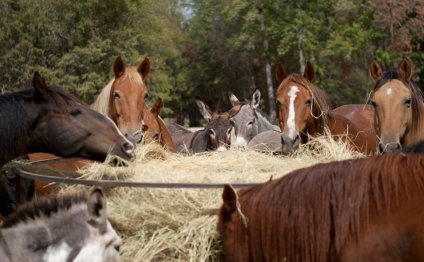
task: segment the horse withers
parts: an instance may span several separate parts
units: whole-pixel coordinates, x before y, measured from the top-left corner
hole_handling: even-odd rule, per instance
[[[331,135],[335,135],[350,142],[354,149],[369,154],[374,153],[376,146],[376,136],[371,127],[372,119],[366,110],[355,110],[347,112],[348,116],[343,114],[343,109],[332,111],[324,91],[315,86],[312,82],[315,74],[312,64],[308,62],[303,75],[297,74],[288,74],[283,64],[280,64],[277,68],[276,76],[280,84],[277,91],[277,101],[279,113],[279,123],[282,133],[283,154],[295,151],[301,143],[307,142],[309,136],[324,135],[327,128],[330,131]]]
[[[424,124],[423,117],[424,105],[421,90],[412,81],[413,70],[411,61],[408,58],[404,58],[397,71],[391,70],[384,72],[378,62],[374,61],[370,64],[369,71],[371,79],[375,81],[375,85],[370,95],[369,104],[374,108],[374,124],[375,130],[379,138],[378,151],[380,154],[394,152],[402,149],[402,147],[408,147],[424,139]]]
[[[190,131],[184,127],[177,124],[172,124],[168,125],[168,128],[175,146],[177,152],[192,153],[196,153],[208,151],[227,151],[231,145],[231,134],[233,126],[233,122],[229,119],[235,114],[232,110],[222,113],[215,112],[198,97],[196,97],[196,103],[202,115],[208,122],[207,126],[204,128],[195,132]]]
[[[226,186],[223,193],[223,202],[219,216],[218,228],[224,248],[224,261],[402,261],[424,261],[424,212],[422,206],[424,199],[424,156],[419,154],[406,155],[400,153],[328,163],[296,170],[278,179],[235,192],[230,186]]]
[[[273,125],[265,116],[259,109],[260,97],[261,93],[257,88],[252,96],[252,100],[250,104],[245,103],[241,103],[235,95],[231,93],[229,96],[230,101],[233,107],[232,111],[237,112],[231,119],[234,123],[235,132],[236,138],[236,147],[241,148],[246,148],[249,142],[257,135],[262,132],[270,130],[280,131],[279,126]]]
[[[69,194],[36,200],[21,207],[4,221],[0,228],[0,257],[2,262],[25,261],[107,261],[111,262],[120,261],[119,250],[122,241],[108,221],[106,199],[101,189],[95,189],[88,196],[81,193]]]

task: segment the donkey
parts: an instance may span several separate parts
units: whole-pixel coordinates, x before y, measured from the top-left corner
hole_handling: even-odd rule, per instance
[[[252,96],[252,100],[250,104],[245,103],[241,103],[237,97],[234,94],[230,93],[229,98],[235,112],[237,112],[231,119],[234,123],[236,139],[236,147],[241,148],[246,148],[250,140],[256,135],[265,131],[270,130],[280,131],[280,127],[271,123],[264,115],[259,109],[260,96],[261,94],[259,90],[260,89],[256,89]]]
[[[120,261],[119,250],[121,243],[121,239],[111,225],[107,218],[106,199],[101,189],[95,189],[87,196],[81,193],[69,194],[42,199],[28,203],[20,208],[5,220],[0,229],[0,260],[6,262],[13,261],[53,261],[57,262],[66,261]]]
[[[227,111],[229,112],[220,113],[212,111],[199,97],[196,97],[196,102],[202,115],[208,122],[207,126],[203,129],[193,132],[177,124],[172,124],[168,126],[171,136],[175,146],[176,152],[194,153],[217,150],[218,151],[227,151],[231,145],[231,135],[233,124],[230,119],[234,114],[233,110]]]

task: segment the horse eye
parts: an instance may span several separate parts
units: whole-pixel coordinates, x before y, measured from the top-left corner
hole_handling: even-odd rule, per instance
[[[120,252],[120,246],[115,246],[115,250],[118,252]]]
[[[210,131],[210,134],[211,136],[215,136],[215,132],[212,128]]]
[[[253,125],[253,121],[250,121],[246,124],[249,126]]]
[[[113,94],[114,98],[115,98],[119,99],[120,97],[119,93],[118,92],[114,92]]]
[[[313,100],[309,99],[304,103],[309,106],[312,104],[312,101]]]
[[[144,99],[148,98],[149,96],[149,94],[147,92],[144,97]]]
[[[370,101],[370,104],[375,108],[377,108],[377,104],[373,101]]]
[[[232,130],[232,128],[230,128],[227,130],[227,134],[230,135]]]
[[[70,111],[70,113],[72,116],[76,116],[82,113],[80,109],[74,109]]]
[[[408,109],[410,107],[412,102],[411,99],[406,99],[404,103]]]
[[[155,134],[152,138],[154,140],[159,140],[159,134]]]

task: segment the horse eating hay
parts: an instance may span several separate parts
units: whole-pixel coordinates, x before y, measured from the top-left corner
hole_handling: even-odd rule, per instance
[[[0,229],[0,255],[1,261],[44,261],[48,262],[75,261],[119,261],[119,248],[121,244],[121,240],[107,219],[106,200],[101,189],[94,189],[88,197],[83,194],[70,194],[43,199],[24,205],[5,220]]]
[[[226,186],[223,193],[224,202],[221,208],[218,225],[224,247],[225,261],[412,261],[424,261],[424,212],[422,206],[424,199],[424,156],[417,154],[405,155],[401,153],[322,164],[294,171],[279,179],[236,192],[231,187]]]

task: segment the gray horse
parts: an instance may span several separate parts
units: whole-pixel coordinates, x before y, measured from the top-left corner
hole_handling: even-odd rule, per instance
[[[231,144],[231,133],[233,126],[232,122],[230,120],[233,111],[221,113],[214,112],[198,97],[196,97],[196,102],[202,115],[208,122],[207,126],[203,129],[193,132],[177,124],[171,124],[167,126],[170,133],[177,152],[188,153],[194,153],[217,150],[218,151],[225,151],[229,149]]]
[[[260,92],[257,88],[252,96],[252,100],[250,104],[246,103],[241,103],[237,97],[234,94],[230,93],[229,97],[230,101],[233,106],[233,111],[237,112],[231,119],[234,123],[235,127],[236,143],[236,147],[241,148],[246,148],[250,140],[257,135],[265,131],[271,130],[280,131],[279,126],[272,124],[264,115],[259,109],[260,96]]]
[[[119,248],[121,244],[121,240],[107,219],[106,202],[103,192],[99,189],[94,189],[88,197],[84,194],[67,194],[60,196],[47,198],[26,204],[6,219],[0,229],[0,261],[4,262],[15,261],[44,261],[48,262],[83,261],[97,262],[104,261],[120,261]]]

